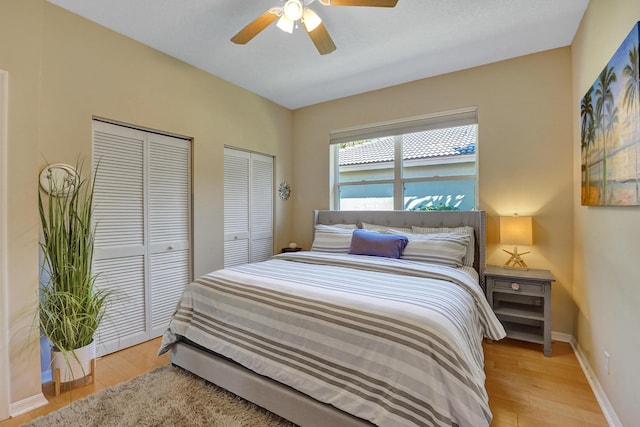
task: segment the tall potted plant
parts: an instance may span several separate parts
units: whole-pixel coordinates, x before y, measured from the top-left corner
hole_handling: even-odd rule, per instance
[[[43,235],[41,245],[43,256],[43,280],[39,303],[39,324],[42,335],[48,338],[52,346],[52,372],[60,371],[57,381],[65,382],[84,377],[90,373],[90,361],[95,358],[95,346],[94,335],[104,317],[108,293],[97,288],[92,268],[94,248],[94,226],[92,220],[94,179],[81,179],[81,166],[75,169],[62,165],[51,165],[45,168],[43,186],[48,186],[45,197],[39,191],[39,211]]]

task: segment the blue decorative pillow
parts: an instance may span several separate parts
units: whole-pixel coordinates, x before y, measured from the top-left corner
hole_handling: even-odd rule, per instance
[[[365,255],[394,258],[400,258],[408,242],[408,237],[401,235],[384,234],[375,232],[371,232],[363,230],[355,230],[354,229],[348,254]]]

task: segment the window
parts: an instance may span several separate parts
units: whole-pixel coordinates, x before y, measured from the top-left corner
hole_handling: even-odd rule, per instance
[[[341,210],[475,210],[476,190],[476,153],[478,129],[476,108],[472,108],[410,119],[336,131],[331,134],[333,208]]]

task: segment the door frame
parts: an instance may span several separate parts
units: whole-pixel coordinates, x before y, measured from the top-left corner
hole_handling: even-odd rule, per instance
[[[8,188],[7,183],[8,174],[7,169],[8,163],[7,159],[8,115],[8,72],[0,69],[0,420],[9,418],[10,394],[9,322],[8,311],[9,307],[8,300],[9,295],[7,251],[8,246],[7,239],[7,192]]]

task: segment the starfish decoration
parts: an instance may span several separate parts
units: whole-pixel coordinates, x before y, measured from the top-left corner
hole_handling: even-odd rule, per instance
[[[521,255],[530,253],[530,251],[525,252],[521,253],[518,253],[517,248],[514,248],[513,252],[504,249],[502,250],[512,256],[505,262],[504,267],[521,268],[529,268],[521,257]]]

